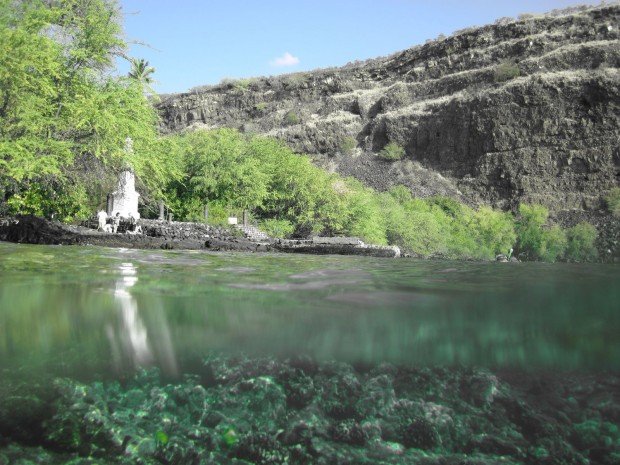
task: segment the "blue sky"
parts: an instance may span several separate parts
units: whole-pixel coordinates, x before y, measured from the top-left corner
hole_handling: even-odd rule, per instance
[[[154,89],[159,93],[182,92],[196,86],[217,83],[222,79],[272,75],[343,65],[350,61],[367,59],[392,53],[465,27],[490,23],[499,17],[541,12],[578,4],[584,1],[558,0],[433,0],[201,0],[120,0],[124,16],[125,35],[128,40],[144,42],[149,46],[131,45],[130,56],[147,59],[156,69]],[[119,61],[119,73],[126,73],[129,65]]]

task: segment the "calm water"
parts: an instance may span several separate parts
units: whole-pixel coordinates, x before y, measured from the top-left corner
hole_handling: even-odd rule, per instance
[[[580,370],[620,368],[620,267],[616,265],[516,264],[377,259],[353,257],[187,252],[17,245],[0,242],[0,368],[12,373],[47,372],[87,379],[95,375],[113,377],[141,366],[158,366],[170,376],[192,370],[209,353],[291,356],[301,354],[356,363],[388,362],[421,365],[464,365]]]

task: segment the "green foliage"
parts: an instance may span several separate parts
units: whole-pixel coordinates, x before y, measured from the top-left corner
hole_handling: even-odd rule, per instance
[[[235,130],[224,129],[217,131],[197,131],[186,134],[177,138],[184,177],[177,187],[177,193],[184,204],[192,198],[198,199],[198,213],[200,216],[204,205],[212,201],[236,209],[251,209],[261,204],[268,193],[267,176],[260,165],[260,160],[255,157],[245,138]],[[181,216],[189,216],[191,211],[184,211]]]
[[[565,232],[557,226],[550,227],[546,227],[546,223],[548,218],[548,211],[543,205],[531,205],[521,204],[519,208],[519,217],[516,227],[519,252],[531,259],[538,259],[552,262],[562,255],[567,246],[567,240]]]
[[[408,189],[403,186],[396,186],[391,189],[387,195],[383,193],[381,201],[384,214],[388,241],[399,245],[406,250],[424,255],[435,255],[451,257],[492,259],[498,252],[507,252],[515,242],[514,220],[509,213],[498,212],[486,207],[481,208],[476,211],[452,199],[441,197],[426,199],[414,199]]]
[[[585,221],[565,231],[558,226],[547,226],[548,211],[543,205],[531,205],[521,204],[519,208],[519,217],[516,224],[516,229],[518,240],[518,250],[520,255],[531,259],[552,262],[560,258],[578,262],[593,261],[599,256],[595,245],[597,232],[595,227]]]
[[[343,197],[345,204],[345,222],[343,226],[349,235],[363,238],[368,242],[381,245],[388,244],[385,220],[382,210],[382,206],[375,192],[363,186],[359,181],[352,179],[348,179],[346,185],[346,191]]]
[[[152,74],[155,72],[155,68],[149,65],[149,62],[143,59],[131,59],[131,69],[128,75],[128,77],[134,80],[142,86],[147,94],[154,96],[157,95],[150,85],[156,81],[152,78]]]
[[[285,238],[290,236],[295,230],[295,226],[291,222],[287,220],[271,219],[266,219],[261,221],[260,228],[264,231],[270,236],[276,238]]]
[[[294,111],[290,109],[285,115],[283,120],[285,125],[292,125],[299,124],[300,122],[300,118],[298,114]]]
[[[131,59],[131,69],[129,73],[129,77],[143,83],[150,84],[154,82],[153,78],[150,76],[155,72],[155,68],[149,65],[149,62],[143,59]]]
[[[383,194],[381,199],[384,213],[386,217],[386,235],[389,243],[397,244],[403,248],[405,252],[411,252],[425,256],[447,253],[445,237],[442,233],[442,227],[437,220],[430,207],[424,200],[411,198],[402,203],[399,202],[399,198],[404,192],[392,189],[388,194]]]
[[[268,105],[266,102],[260,102],[254,105],[254,109],[259,112],[262,113],[267,109]]]
[[[611,189],[608,194],[605,198],[608,210],[616,217],[620,217],[620,187],[616,187]]]
[[[39,216],[51,217],[53,215],[59,220],[67,222],[77,220],[83,220],[89,217],[92,211],[85,206],[88,204],[88,196],[84,186],[63,185],[32,183],[27,189],[23,189],[20,193],[14,195],[7,200],[8,214],[31,214]]]
[[[165,157],[164,142],[157,136],[155,111],[145,97],[142,84],[133,79],[109,77],[107,69],[124,48],[116,3],[108,0],[80,0],[52,2],[0,0],[0,135],[0,203],[6,202],[13,213],[35,212],[50,215],[54,213],[66,220],[77,219],[105,203],[104,193],[114,186],[114,171],[131,165],[142,182],[143,200],[162,196],[164,182],[177,174]],[[133,137],[135,152],[127,153],[123,149],[127,137]]]
[[[235,445],[239,440],[237,433],[232,428],[228,428],[222,435],[222,439],[227,446],[231,447]]]
[[[429,198],[429,205],[437,207],[447,215],[452,218],[458,218],[464,215],[466,207],[454,199],[447,197],[439,196]]]
[[[544,247],[540,253],[541,260],[548,262],[553,262],[562,257],[567,247],[568,243],[565,231],[558,226],[556,225],[543,230],[543,243]]]
[[[357,147],[357,143],[356,139],[350,136],[345,136],[340,140],[339,148],[340,152],[344,155],[352,155]]]
[[[283,76],[281,80],[284,87],[290,89],[295,89],[299,88],[308,80],[311,75],[308,73],[301,72],[299,73],[295,73]]]
[[[595,244],[597,236],[596,228],[592,225],[586,222],[582,222],[567,230],[567,235],[568,243],[565,254],[565,258],[570,261],[581,262],[593,261],[597,259],[598,253]]]
[[[541,252],[544,248],[543,233],[543,228],[548,217],[548,210],[541,205],[531,205],[521,204],[519,208],[519,218],[516,225],[516,229],[518,238],[519,251],[529,255],[535,259],[541,257]]]
[[[399,245],[405,252],[457,258],[493,259],[497,253],[508,253],[518,240],[519,249],[533,259],[553,261],[562,255],[567,246],[566,234],[559,227],[546,227],[548,213],[545,207],[522,205],[518,224],[512,215],[483,207],[475,210],[453,199],[442,197],[415,199],[405,186],[396,186],[386,193],[378,193],[354,179],[345,179],[317,168],[307,157],[296,155],[280,142],[257,136],[247,136],[229,128],[212,131],[197,131],[179,136],[171,136],[178,151],[168,151],[181,162],[182,179],[169,184],[167,195],[177,218],[201,221],[205,204],[209,204],[210,222],[223,223],[231,212],[249,209],[269,235],[280,237],[320,234],[357,236],[370,243]],[[582,234],[574,233],[575,241],[582,241]]]
[[[400,160],[404,157],[405,153],[404,148],[393,142],[389,142],[379,153],[379,157],[385,160],[392,161]]]
[[[520,76],[520,70],[517,64],[508,60],[497,65],[494,70],[494,78],[495,82],[505,82]]]
[[[209,205],[209,216],[208,223],[214,225],[218,225],[223,226],[228,225],[228,217],[231,216],[231,213],[227,207],[221,203],[215,202]],[[195,220],[197,221],[200,219],[195,217]]]
[[[481,251],[481,255],[491,258],[498,253],[503,253],[508,254],[509,250],[514,246],[517,238],[515,228],[514,219],[510,213],[497,211],[487,207],[481,207],[474,215],[474,226],[476,233],[477,244],[480,244]]]
[[[233,89],[237,91],[242,93],[248,90],[250,85],[253,81],[253,79],[247,78],[243,79],[240,79],[233,81]]]
[[[168,444],[169,440],[169,436],[163,431],[160,430],[155,433],[155,440],[157,444],[161,446],[165,446]]]

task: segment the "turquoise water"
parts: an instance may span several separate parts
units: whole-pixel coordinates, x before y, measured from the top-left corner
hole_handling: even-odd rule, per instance
[[[171,378],[199,367],[204,357],[213,353],[275,356],[280,359],[304,354],[320,360],[338,360],[358,364],[390,363],[423,366],[473,365],[492,368],[507,367],[572,370],[618,370],[620,363],[620,266],[599,264],[483,263],[349,257],[133,250],[103,248],[39,246],[0,243],[0,368],[16,373],[44,372],[87,380],[94,376],[117,377],[141,367],[157,366]]]

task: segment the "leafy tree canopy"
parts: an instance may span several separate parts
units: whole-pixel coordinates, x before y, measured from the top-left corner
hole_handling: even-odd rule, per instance
[[[161,196],[161,186],[166,178],[173,176],[156,146],[160,145],[156,131],[154,110],[144,96],[143,82],[125,78],[113,78],[107,73],[115,56],[124,55],[125,45],[121,37],[119,8],[113,0],[21,0],[0,0],[0,196],[12,213],[35,212],[42,214],[55,213],[66,219],[82,217],[102,203],[101,193],[112,186],[115,170],[128,165],[135,169],[149,196]],[[134,155],[123,152],[124,140],[132,136],[136,149]],[[40,196],[57,200],[47,202],[44,209],[37,200]],[[76,196],[75,191],[85,195]]]

